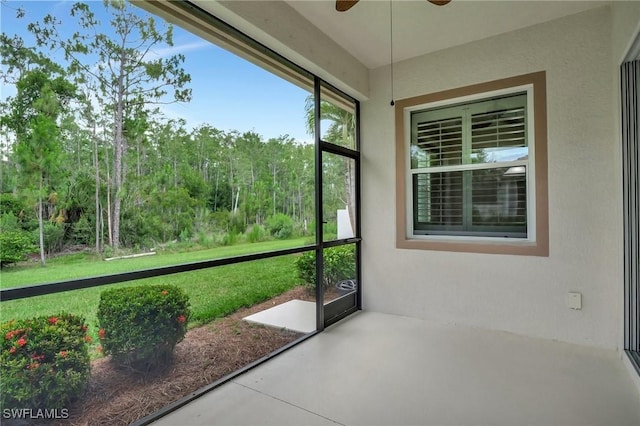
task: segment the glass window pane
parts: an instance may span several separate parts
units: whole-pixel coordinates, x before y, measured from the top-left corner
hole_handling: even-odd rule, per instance
[[[528,154],[526,120],[526,95],[509,98],[510,103],[519,103],[510,107],[497,110],[492,110],[471,115],[471,159],[472,163],[512,161],[527,159]]]
[[[464,235],[496,233],[507,236],[517,236],[526,235],[527,225],[527,185],[526,166],[520,165],[509,167],[484,169],[468,171],[417,174],[413,175],[414,208],[414,225],[416,230],[429,231],[436,233],[443,232]]]
[[[443,173],[422,173],[413,175],[414,211],[416,229],[452,229],[463,225],[463,172],[445,172]]]
[[[419,234],[466,235],[519,237],[526,236],[527,208],[527,185],[526,168],[529,154],[527,138],[527,96],[525,92],[478,101],[417,111],[411,114],[411,132],[410,155],[412,172],[413,216],[414,233]],[[511,163],[500,168],[476,168],[491,163]]]
[[[414,134],[411,144],[411,168],[419,168],[456,165],[462,164],[463,152],[463,138],[462,117],[454,117],[442,120],[426,121],[417,120],[414,124]],[[427,114],[420,114],[421,117]]]
[[[471,160],[472,164],[483,163],[491,163],[528,160],[528,147],[503,147],[479,148],[473,147],[471,154]]]
[[[508,230],[526,233],[527,217],[526,166],[514,166],[510,167],[476,170],[472,171],[472,225],[475,230]]]

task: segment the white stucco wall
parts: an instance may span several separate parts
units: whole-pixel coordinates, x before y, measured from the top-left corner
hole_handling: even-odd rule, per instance
[[[509,256],[395,249],[395,178],[394,115],[390,106],[389,67],[377,69],[370,72],[370,100],[362,103],[363,175],[363,277],[365,309],[516,333],[608,348],[618,348],[621,341],[621,269],[620,164],[614,105],[616,76],[613,68],[612,7],[605,7],[395,64],[395,97],[399,99],[542,70],[547,72],[550,248],[550,257]],[[570,290],[583,294],[583,310],[577,311],[565,307],[565,296]]]

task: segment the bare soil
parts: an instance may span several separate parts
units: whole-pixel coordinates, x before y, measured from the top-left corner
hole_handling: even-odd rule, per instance
[[[90,382],[84,398],[70,408],[70,417],[64,424],[81,425],[127,425],[233,372],[299,338],[301,334],[290,331],[255,325],[242,320],[246,316],[294,299],[311,301],[315,300],[304,287],[298,287],[279,296],[248,308],[243,308],[228,316],[203,326],[189,330],[183,340],[175,347],[173,363],[163,371],[144,374],[115,367],[108,357],[92,361]],[[328,299],[334,295],[327,294]]]

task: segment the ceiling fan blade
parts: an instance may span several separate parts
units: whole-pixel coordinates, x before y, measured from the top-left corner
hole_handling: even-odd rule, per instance
[[[359,0],[336,0],[336,10],[340,12],[346,11],[353,7]]]
[[[336,4],[335,7],[337,11],[342,12],[346,11],[352,8],[360,0],[336,0]],[[431,3],[438,6],[442,6],[447,4],[452,0],[426,0]]]

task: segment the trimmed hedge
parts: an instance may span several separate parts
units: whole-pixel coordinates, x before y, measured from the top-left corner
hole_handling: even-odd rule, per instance
[[[120,288],[107,290],[101,293],[97,316],[99,324],[99,335],[105,355],[110,355],[117,364],[141,371],[146,371],[170,363],[175,345],[184,338],[190,314],[188,296],[182,289],[172,285],[155,285]]]
[[[0,409],[19,409],[48,410],[68,408],[69,404],[82,395],[89,379],[90,367],[90,360],[88,352],[88,343],[91,339],[87,334],[87,325],[82,317],[64,313],[53,316],[43,316],[25,320],[14,320],[0,324],[0,348],[0,374],[2,378],[0,397]]]

